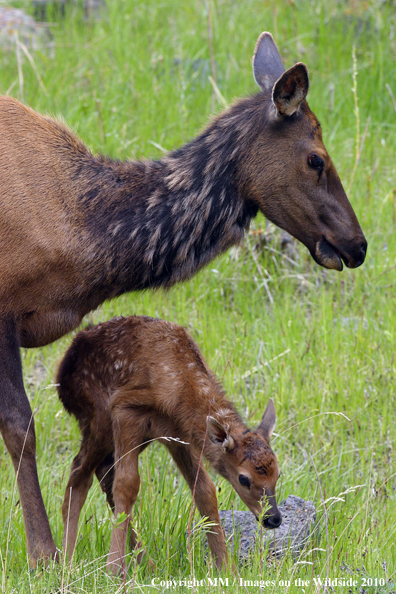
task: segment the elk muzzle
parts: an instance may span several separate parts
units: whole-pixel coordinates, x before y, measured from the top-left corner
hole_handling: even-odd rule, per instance
[[[357,268],[364,262],[367,250],[367,241],[363,236],[352,242],[348,242],[348,244],[336,247],[327,240],[325,236],[322,236],[322,239],[315,244],[315,252],[312,254],[316,262],[327,268],[342,271],[343,269],[343,261],[348,268]]]
[[[270,506],[268,510],[266,511],[262,520],[262,525],[267,529],[273,529],[277,528],[281,525],[282,521],[282,516],[277,506],[275,495],[267,495],[267,501]]]
[[[262,523],[265,528],[268,529],[273,529],[277,528],[281,525],[282,521],[282,517],[280,512],[279,511],[275,514],[264,519]]]

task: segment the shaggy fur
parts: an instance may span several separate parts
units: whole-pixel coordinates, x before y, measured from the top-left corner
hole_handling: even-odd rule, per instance
[[[251,219],[258,211],[304,243],[318,264],[341,271],[344,263],[353,268],[363,263],[367,244],[331,160],[323,144],[320,127],[305,100],[309,86],[307,66],[299,63],[285,71],[271,34],[263,33],[256,44],[252,70],[261,92],[239,102],[215,119],[197,138],[159,161],[120,162],[92,154],[64,124],[38,114],[10,97],[0,97],[0,428],[16,470],[31,562],[57,555],[41,496],[36,467],[34,425],[27,396],[24,392],[19,347],[36,347],[50,343],[78,326],[84,315],[98,307],[103,301],[131,290],[165,287],[189,278],[214,257],[242,239]]]

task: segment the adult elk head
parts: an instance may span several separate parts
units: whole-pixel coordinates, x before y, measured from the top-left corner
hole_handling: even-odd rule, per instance
[[[253,138],[249,151],[255,159],[248,159],[245,171],[247,182],[245,186],[250,196],[267,218],[305,244],[316,262],[325,267],[341,271],[344,263],[350,268],[356,268],[364,262],[367,244],[355,214],[349,202],[335,168],[323,143],[320,124],[305,100],[309,87],[308,71],[304,63],[298,63],[285,71],[277,47],[270,33],[264,32],[258,39],[253,58],[253,70],[255,79],[262,92],[261,100],[266,104],[266,123]]]

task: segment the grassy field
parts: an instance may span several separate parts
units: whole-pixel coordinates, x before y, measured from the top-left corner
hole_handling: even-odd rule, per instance
[[[50,28],[55,47],[32,53],[35,69],[23,53],[18,65],[17,52],[0,52],[0,91],[21,99],[34,109],[63,117],[93,150],[119,158],[156,158],[194,137],[212,115],[237,98],[256,91],[251,70],[251,54],[260,31],[272,31],[287,67],[302,59],[309,67],[311,82],[309,104],[322,123],[325,140],[369,243],[368,259],[361,268],[340,273],[319,268],[302,245],[293,244],[289,259],[281,249],[277,232],[264,244],[252,233],[243,245],[218,259],[188,283],[166,292],[131,294],[105,304],[89,318],[96,323],[117,315],[148,314],[185,324],[249,424],[256,425],[270,397],[275,400],[278,418],[273,446],[283,471],[277,491],[280,502],[292,493],[316,503],[320,532],[298,559],[267,560],[266,552],[257,550],[251,565],[222,573],[223,584],[190,587],[182,584],[171,587],[171,592],[323,592],[313,578],[354,579],[358,585],[333,587],[335,592],[388,593],[396,591],[395,337],[396,327],[395,277],[396,269],[396,5],[391,0],[283,0],[263,2],[251,0],[164,1],[111,0],[103,19],[87,21],[74,9]],[[104,567],[110,541],[111,515],[97,484],[92,488],[80,522],[80,532],[73,563],[29,571],[23,522],[10,458],[0,442],[0,587],[6,592],[155,592],[167,589],[160,581],[220,578],[205,555],[199,529],[189,541],[186,533],[191,507],[191,496],[162,445],[154,444],[141,456],[141,492],[134,511],[135,525],[157,569],[151,575],[145,563],[138,567],[132,558],[126,583],[105,574]],[[35,414],[40,482],[56,543],[62,545],[61,503],[70,465],[79,445],[79,430],[59,404],[53,383],[56,366],[71,340],[70,335],[50,346],[23,352],[25,384]],[[220,508],[246,509],[227,482],[215,476]],[[256,580],[270,580],[276,584],[260,588],[251,584]],[[265,221],[259,217],[252,227],[265,229]],[[213,65],[208,29],[213,30]],[[214,65],[216,85],[209,82]]]

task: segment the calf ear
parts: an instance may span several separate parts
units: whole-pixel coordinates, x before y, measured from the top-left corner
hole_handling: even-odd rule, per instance
[[[214,417],[208,416],[207,418],[208,436],[211,442],[217,444],[221,444],[224,450],[232,450],[235,446],[235,442],[233,438],[229,433]]]
[[[283,63],[276,45],[271,34],[267,32],[263,32],[258,39],[256,44],[252,61],[254,78],[257,84],[263,92],[267,92],[272,89],[276,81],[277,81],[284,71]]]
[[[275,426],[276,418],[274,403],[272,399],[270,399],[261,421],[256,431],[269,443],[273,430]]]
[[[309,89],[309,82],[308,71],[306,65],[302,63],[297,63],[281,75],[274,85],[272,95],[272,99],[280,116],[289,116],[296,112],[306,97]]]

